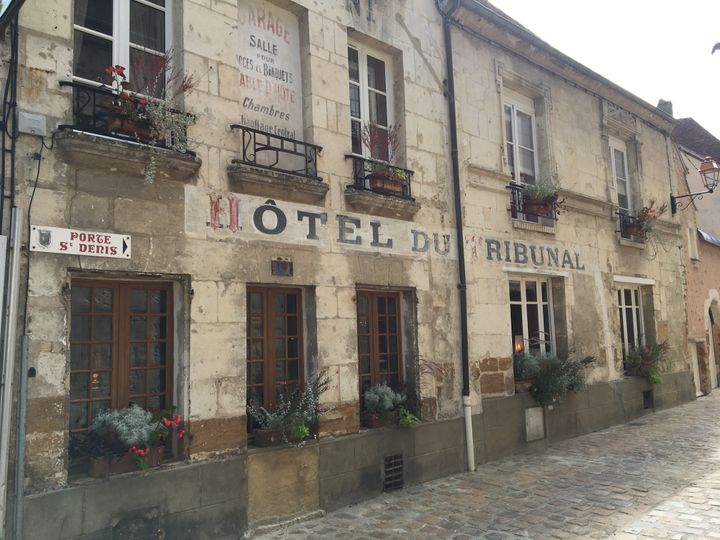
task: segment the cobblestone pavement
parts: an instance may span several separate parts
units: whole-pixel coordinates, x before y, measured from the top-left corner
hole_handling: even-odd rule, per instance
[[[521,538],[701,539],[720,538],[720,390],[713,395],[685,405],[646,416],[627,424],[555,444],[548,448],[513,456],[480,466],[476,472],[460,474],[397,491],[258,538],[298,539],[303,538],[366,539],[448,538],[457,540],[475,538],[499,540]]]

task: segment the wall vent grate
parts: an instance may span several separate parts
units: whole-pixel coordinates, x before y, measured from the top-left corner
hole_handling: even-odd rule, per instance
[[[645,410],[654,408],[654,399],[653,390],[646,390],[648,391],[643,391],[643,409]]]
[[[401,454],[390,455],[385,457],[384,466],[384,483],[383,485],[384,491],[389,491],[403,488],[404,483],[403,476],[404,476],[403,465],[403,455]]]

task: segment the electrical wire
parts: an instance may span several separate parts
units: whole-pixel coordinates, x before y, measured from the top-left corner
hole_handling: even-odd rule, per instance
[[[28,240],[27,253],[27,259],[25,291],[25,297],[23,319],[23,330],[22,335],[25,335],[28,322],[29,285],[30,277],[31,252],[30,248],[31,222],[31,213],[35,195],[38,184],[41,167],[43,149],[47,147],[43,137],[37,155],[38,162],[35,179],[29,201],[27,213],[27,236]]]

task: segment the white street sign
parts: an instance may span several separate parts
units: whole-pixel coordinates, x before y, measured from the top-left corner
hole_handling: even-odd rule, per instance
[[[131,255],[131,236],[111,233],[83,231],[71,229],[41,226],[31,226],[30,251],[75,255],[129,259]]]

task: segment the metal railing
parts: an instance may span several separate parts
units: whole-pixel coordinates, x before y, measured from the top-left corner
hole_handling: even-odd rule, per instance
[[[559,212],[557,200],[541,201],[528,200],[524,194],[524,185],[517,183],[510,183],[506,187],[510,192],[510,206],[509,210],[513,218],[528,221],[541,223],[545,220],[556,221]]]
[[[350,154],[345,157],[353,160],[353,189],[364,190],[407,199],[412,199],[411,190],[411,182],[414,171],[391,165],[385,162]]]
[[[322,148],[320,146],[266,132],[238,124],[231,124],[231,129],[240,131],[242,141],[240,158],[231,160],[235,163],[242,163],[265,169],[286,173],[320,181],[317,170],[317,157]]]
[[[58,129],[73,129],[99,135],[107,136],[123,140],[129,140],[159,147],[168,148],[173,146],[169,141],[152,132],[150,125],[147,121],[133,119],[127,112],[127,104],[118,105],[118,93],[106,87],[90,85],[76,81],[60,81],[59,86],[64,87],[69,87],[73,89],[72,103],[73,123],[59,125]],[[139,100],[131,98],[130,103],[139,107],[143,107]],[[170,112],[182,114],[179,110]]]
[[[623,210],[617,212],[618,218],[619,232],[622,238],[631,239],[640,242],[644,242],[647,236],[647,232],[644,226],[644,221],[635,216],[629,214]]]

